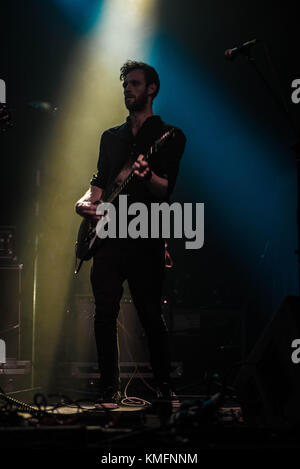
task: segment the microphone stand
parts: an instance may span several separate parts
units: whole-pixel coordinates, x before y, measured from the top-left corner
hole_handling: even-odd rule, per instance
[[[280,112],[284,111],[291,128],[296,136],[296,143],[291,146],[296,155],[297,186],[297,212],[296,216],[297,220],[297,230],[298,248],[294,251],[298,258],[298,292],[300,295],[300,132],[292,117],[286,101],[282,93],[278,96],[264,76],[257,64],[254,58],[250,53],[250,48],[243,54],[247,57],[249,65],[253,66],[260,79],[263,83],[265,87],[271,95],[274,101],[278,105]],[[280,82],[273,65],[265,41],[259,41],[263,43],[265,55],[274,76],[277,80],[280,89]]]

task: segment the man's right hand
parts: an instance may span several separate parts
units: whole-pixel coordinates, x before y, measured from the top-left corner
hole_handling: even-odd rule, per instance
[[[88,217],[97,222],[100,218],[100,216],[96,215],[96,212],[98,204],[93,203],[89,202],[82,202],[76,204],[76,213],[84,217]]]
[[[98,221],[101,217],[96,214],[97,207],[100,202],[101,197],[103,190],[95,186],[91,186],[91,188],[86,192],[82,198],[78,200],[75,207],[76,213],[84,217],[87,217],[94,221]]]

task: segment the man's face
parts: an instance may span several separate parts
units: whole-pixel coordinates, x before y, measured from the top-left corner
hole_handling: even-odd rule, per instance
[[[148,100],[149,95],[145,80],[144,71],[138,69],[132,71],[127,74],[123,83],[124,92],[125,100],[125,105],[129,111],[139,111],[144,109]]]

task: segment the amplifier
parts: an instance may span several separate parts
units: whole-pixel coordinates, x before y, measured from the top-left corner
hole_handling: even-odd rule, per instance
[[[0,387],[7,393],[16,392],[17,389],[28,388],[30,384],[31,362],[27,360],[21,360],[23,361],[8,358],[5,363],[0,364]]]
[[[73,301],[73,306],[69,312],[69,320],[66,357],[66,361],[71,362],[92,362],[97,361],[97,353],[94,334],[94,317],[95,311],[94,298],[89,295],[75,295]],[[118,318],[118,334],[120,357],[120,361],[125,362],[145,362],[149,361],[149,356],[147,343],[144,331],[141,325],[134,305],[129,295],[123,295],[120,306]],[[168,305],[165,298],[162,302],[162,310],[166,312]]]
[[[31,362],[27,360],[23,360],[19,361],[14,359],[7,359],[6,363],[1,365],[0,368],[0,374],[1,376],[6,375],[26,375],[30,373],[31,369]]]
[[[173,360],[182,361],[184,369],[185,377],[192,379],[199,378],[203,380],[205,376],[215,374],[224,374],[238,362],[240,361],[243,347],[243,312],[239,309],[212,306],[207,307],[201,306],[195,308],[173,307],[172,314],[171,355]]]
[[[0,226],[0,260],[6,261],[13,260],[14,258],[14,249],[15,231],[15,227],[13,226]]]
[[[0,338],[5,342],[6,350],[6,357],[20,360],[21,338],[21,323],[22,303],[21,299],[22,287],[22,276],[23,264],[18,265],[12,265],[0,266],[0,283],[1,287],[0,302]]]
[[[83,379],[95,379],[99,378],[99,374],[98,365],[96,362],[86,363],[88,362],[72,362],[67,364],[65,362],[60,364],[66,368],[69,368],[69,372],[72,378]],[[134,361],[125,362],[121,361],[119,365],[120,365],[120,379],[128,378],[133,376],[147,378],[152,378],[153,376],[151,366],[149,362],[132,362]],[[171,378],[177,378],[182,375],[183,370],[183,366],[182,362],[171,362]]]

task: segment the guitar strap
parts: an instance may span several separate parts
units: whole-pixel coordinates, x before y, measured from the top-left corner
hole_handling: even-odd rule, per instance
[[[165,267],[166,269],[170,269],[172,268],[174,264],[172,258],[168,249],[168,244],[166,240],[164,240],[165,258]]]

